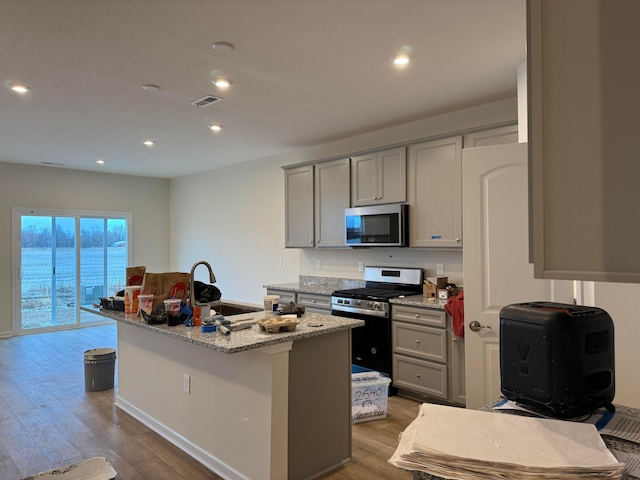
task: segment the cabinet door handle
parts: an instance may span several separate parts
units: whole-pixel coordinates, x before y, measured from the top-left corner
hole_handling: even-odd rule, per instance
[[[415,314],[414,317],[416,318],[420,318],[419,314]]]
[[[415,342],[416,344],[420,344],[420,340],[416,339]]]
[[[311,300],[312,303],[316,303],[318,301],[314,299]]]
[[[416,375],[417,378],[420,378],[421,376],[418,372]]]

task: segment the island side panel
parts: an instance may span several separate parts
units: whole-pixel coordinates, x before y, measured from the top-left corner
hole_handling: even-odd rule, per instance
[[[118,326],[118,392],[116,405],[135,417],[223,477],[231,479],[287,479],[287,451],[281,447],[287,443],[287,398],[282,399],[288,376],[288,353],[286,345],[271,351],[254,350],[232,354],[223,353],[121,322]],[[190,393],[184,393],[184,374],[190,376]]]
[[[351,459],[351,330],[344,330],[329,334],[295,341],[289,357],[289,480],[299,480],[313,478],[346,462]]]

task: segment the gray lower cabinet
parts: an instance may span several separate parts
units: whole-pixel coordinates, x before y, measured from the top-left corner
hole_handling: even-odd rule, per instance
[[[313,313],[330,314],[331,310],[331,295],[318,294],[299,292],[295,292],[286,290],[267,288],[267,295],[279,295],[279,305],[284,305],[293,302],[305,306],[305,312]]]
[[[298,292],[297,295],[297,303],[305,306],[305,311],[311,313],[330,314],[331,308],[331,295],[314,294]]]
[[[393,304],[392,309],[393,385],[411,395],[420,399],[433,398],[452,403],[464,404],[464,343],[453,337],[446,313],[440,310]]]
[[[459,405],[466,405],[466,391],[465,384],[466,380],[465,373],[465,341],[463,337],[457,337],[449,330],[449,363],[450,367],[449,372],[450,396],[449,401]],[[452,317],[448,317],[449,321]]]
[[[296,292],[286,290],[274,289],[269,288],[267,291],[267,295],[279,295],[279,306],[287,304],[291,302],[296,302]]]

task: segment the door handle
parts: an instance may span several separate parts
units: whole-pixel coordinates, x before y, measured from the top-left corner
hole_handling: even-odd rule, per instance
[[[472,321],[469,325],[469,327],[473,332],[477,332],[481,330],[482,328],[486,328],[491,329],[492,327],[488,325],[481,325],[480,322],[476,321]]]

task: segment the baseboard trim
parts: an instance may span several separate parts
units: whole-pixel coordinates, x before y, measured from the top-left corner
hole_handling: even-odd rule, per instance
[[[142,423],[209,469],[226,480],[251,480],[246,477],[208,452],[204,450],[181,435],[147,414],[117,394],[115,405]]]

